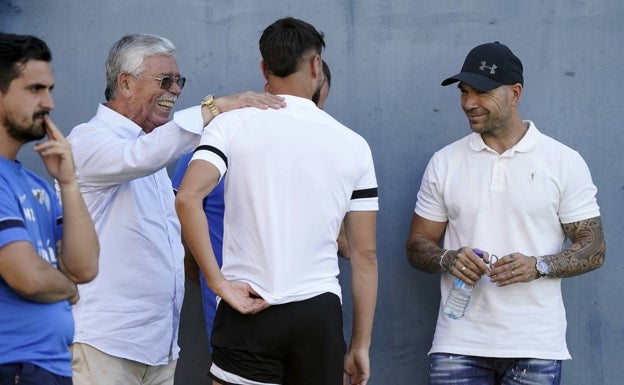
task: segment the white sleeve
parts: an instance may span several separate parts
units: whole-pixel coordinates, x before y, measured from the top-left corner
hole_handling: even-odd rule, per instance
[[[68,137],[73,149],[73,153],[77,171],[83,183],[99,185],[109,185],[116,184],[150,175],[166,166],[194,148],[198,141],[202,128],[201,112],[198,107],[194,107],[176,114],[173,120],[155,129],[149,134],[140,133],[134,138],[123,137],[117,133],[106,123],[96,119],[75,128],[73,134]]]

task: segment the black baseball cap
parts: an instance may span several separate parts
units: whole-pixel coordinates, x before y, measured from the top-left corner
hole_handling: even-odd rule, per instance
[[[460,73],[444,80],[440,85],[445,86],[461,81],[480,91],[488,91],[496,88],[502,85],[510,85],[518,83],[523,84],[523,67],[519,58],[515,56],[507,46],[498,42],[481,44],[473,49],[468,53]]]

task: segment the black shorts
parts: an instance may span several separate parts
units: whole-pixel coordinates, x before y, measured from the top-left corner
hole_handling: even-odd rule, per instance
[[[342,321],[342,311],[339,298],[335,294],[327,293],[302,301],[272,306],[254,315],[244,315],[236,311],[224,301],[220,301],[216,314],[211,339],[213,350],[210,377],[223,384],[247,384],[252,385],[269,384],[292,385],[341,385],[345,350]]]

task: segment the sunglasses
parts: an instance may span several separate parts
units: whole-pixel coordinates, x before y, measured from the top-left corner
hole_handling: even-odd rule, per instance
[[[172,76],[154,77],[143,75],[139,75],[137,76],[159,81],[160,83],[159,87],[164,90],[169,90],[173,86],[174,82],[182,89],[183,89],[186,81],[186,77],[176,76]]]

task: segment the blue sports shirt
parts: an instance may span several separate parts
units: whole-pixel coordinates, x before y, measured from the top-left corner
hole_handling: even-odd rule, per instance
[[[67,300],[51,303],[36,303],[21,297],[0,276],[0,364],[15,363],[31,363],[51,372],[63,376],[72,376],[71,355],[68,348],[73,341],[74,325],[70,304]],[[13,241],[30,241],[39,255],[54,266],[58,266],[56,245],[62,236],[62,212],[59,200],[49,183],[22,166],[18,161],[14,162],[0,157],[0,249]]]

